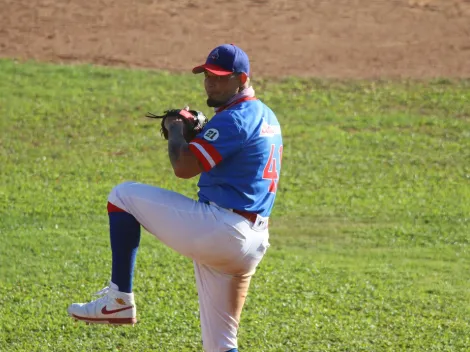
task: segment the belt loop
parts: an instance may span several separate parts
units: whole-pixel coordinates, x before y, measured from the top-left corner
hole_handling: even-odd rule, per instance
[[[258,231],[262,231],[267,229],[268,228],[269,218],[267,217],[263,217],[258,214],[257,213],[256,221],[253,223],[252,228],[253,230]]]

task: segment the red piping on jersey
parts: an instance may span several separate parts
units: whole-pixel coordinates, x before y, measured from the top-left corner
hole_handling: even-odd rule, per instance
[[[207,172],[212,168],[209,162],[198,148],[196,147],[194,142],[192,142],[189,144],[189,148],[193,153],[196,157],[202,164],[204,171]]]
[[[199,138],[195,138],[190,142],[189,147],[190,149],[202,163],[205,171],[208,171],[214,166],[221,162],[223,158],[214,146],[204,140]],[[202,148],[210,157],[214,163],[214,165],[211,165],[208,159],[204,155],[196,146],[196,144]]]
[[[204,149],[210,156],[213,160],[216,165],[222,161],[222,157],[215,147],[206,141],[202,139],[198,138],[194,138],[192,142],[196,143],[202,146]]]

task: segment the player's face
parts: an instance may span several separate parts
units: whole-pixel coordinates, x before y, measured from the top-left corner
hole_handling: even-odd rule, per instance
[[[206,92],[208,97],[207,102],[208,106],[213,107],[218,107],[223,105],[234,95],[239,91],[241,86],[242,86],[241,82],[240,75],[236,74],[232,74],[224,76],[219,76],[207,71],[203,74],[205,75],[205,79],[204,83]]]

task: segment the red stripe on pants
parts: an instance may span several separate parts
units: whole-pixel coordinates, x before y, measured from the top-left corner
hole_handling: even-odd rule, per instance
[[[126,212],[126,211],[120,208],[109,202],[107,204],[107,209],[108,213],[115,212]]]

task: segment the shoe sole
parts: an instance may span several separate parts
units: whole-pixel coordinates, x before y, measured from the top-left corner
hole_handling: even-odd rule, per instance
[[[133,325],[137,323],[137,319],[135,318],[94,318],[84,317],[78,316],[74,314],[69,315],[74,319],[76,320],[85,322],[91,324],[102,324],[123,325]]]

